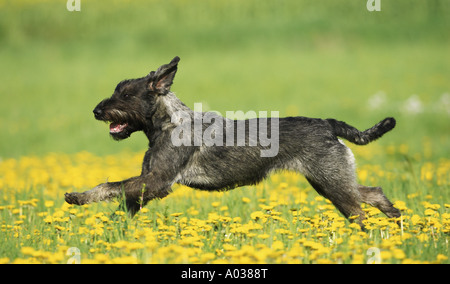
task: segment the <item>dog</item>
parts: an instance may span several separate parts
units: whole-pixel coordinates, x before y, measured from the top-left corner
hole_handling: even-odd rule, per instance
[[[144,156],[141,174],[122,181],[102,183],[91,190],[82,193],[74,192],[65,194],[66,203],[80,205],[123,197],[125,206],[131,217],[151,200],[157,198],[163,198],[169,194],[174,183],[182,184],[196,189],[212,191],[227,190],[247,185],[254,185],[275,171],[282,170],[291,170],[302,173],[314,189],[321,195],[330,200],[335,207],[346,217],[364,227],[365,214],[361,207],[361,203],[366,203],[376,207],[389,217],[393,218],[401,215],[385,195],[380,187],[370,187],[357,184],[354,154],[338,137],[343,138],[358,145],[365,145],[379,138],[396,126],[396,119],[388,117],[365,131],[360,131],[344,122],[333,119],[320,119],[303,117],[269,118],[256,118],[244,120],[232,120],[211,112],[205,113],[193,111],[178,99],[171,90],[174,78],[178,68],[179,57],[175,57],[170,63],[161,66],[144,77],[120,82],[116,87],[112,96],[100,102],[93,111],[95,118],[101,121],[110,122],[109,131],[114,140],[124,140],[137,131],[143,131],[148,138],[149,147]],[[267,140],[256,138],[261,137],[278,138],[271,141],[276,145],[268,145]]]

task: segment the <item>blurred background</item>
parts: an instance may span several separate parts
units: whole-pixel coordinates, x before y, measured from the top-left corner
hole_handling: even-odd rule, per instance
[[[172,90],[191,108],[195,102],[203,102],[203,110],[232,111],[279,111],[281,116],[296,115],[344,120],[363,131],[387,116],[394,116],[398,122],[397,129],[380,141],[381,145],[405,144],[412,151],[422,151],[425,143],[433,145],[433,158],[450,157],[450,0],[381,0],[381,12],[368,12],[365,0],[350,1],[346,0],[226,0],[147,0],[121,1],[81,0],[81,12],[68,12],[65,0],[0,0],[0,158],[41,155],[51,152],[70,153],[85,151],[103,155],[124,151],[141,151],[147,148],[146,137],[141,132],[119,143],[109,138],[108,126],[94,119],[92,110],[99,101],[111,95],[117,83],[123,79],[141,77],[178,55],[181,60]]]

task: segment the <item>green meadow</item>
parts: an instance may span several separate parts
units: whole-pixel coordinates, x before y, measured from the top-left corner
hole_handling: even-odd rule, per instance
[[[380,248],[382,263],[449,263],[450,198],[450,4],[446,1],[381,1],[381,12],[368,12],[365,1],[280,0],[276,1],[151,0],[123,1],[81,0],[81,11],[68,12],[65,1],[47,0],[0,0],[0,226],[0,263],[67,263],[67,248],[76,247],[82,252],[81,262],[114,263],[367,263],[370,257],[365,252],[372,247]],[[147,145],[146,137],[139,132],[119,144],[109,137],[107,125],[95,120],[92,111],[96,104],[112,94],[117,83],[124,79],[141,77],[171,60],[175,55],[181,58],[172,91],[190,107],[201,101],[204,111],[279,111],[280,116],[303,116],[340,119],[364,131],[388,115],[397,118],[397,127],[378,141],[363,147],[349,145],[356,154],[359,181],[372,186],[383,186],[385,192],[404,213],[403,228],[367,206],[369,232],[363,233],[346,221],[299,176],[288,173],[277,174],[259,186],[224,193],[204,194],[179,186],[165,199],[151,204],[135,218],[108,219],[118,204],[105,204],[73,208],[64,203],[63,196],[66,191],[83,191],[107,180],[118,180],[139,174],[141,160]]]

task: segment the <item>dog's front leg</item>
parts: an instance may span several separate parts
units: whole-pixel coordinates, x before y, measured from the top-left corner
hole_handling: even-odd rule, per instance
[[[167,195],[172,181],[164,181],[151,172],[146,175],[135,177],[119,182],[109,182],[101,184],[92,189],[82,193],[77,192],[67,193],[65,195],[65,200],[70,204],[82,205],[90,203],[111,200],[111,199],[124,196],[128,200],[138,200],[142,199],[142,202],[147,202],[155,198],[162,198]]]
[[[150,201],[154,199],[160,199],[166,197],[169,193],[174,180],[174,177],[161,176],[154,172],[151,172],[147,174],[139,177],[129,179],[115,184],[115,186],[119,188],[120,193],[119,197],[122,198],[119,210],[124,211],[126,210],[132,217]]]
[[[103,183],[88,191],[80,193],[78,192],[65,193],[65,201],[70,204],[81,205],[88,204],[94,202],[98,202],[112,199],[119,196],[121,191],[115,183]]]
[[[65,194],[66,203],[80,205],[107,200],[124,197],[125,201],[120,208],[124,211],[124,204],[130,215],[134,215],[139,209],[147,204],[151,200],[157,198],[162,198],[168,195],[172,184],[176,182],[179,175],[186,165],[188,161],[193,154],[195,148],[186,146],[182,147],[174,147],[164,141],[160,144],[155,146],[145,154],[143,169],[141,175],[117,182],[109,182],[101,184],[91,190],[82,193],[74,192]]]
[[[115,198],[123,198],[118,210],[127,211],[132,217],[144,206],[151,200],[157,198],[163,198],[169,194],[171,186],[174,183],[176,175],[168,175],[167,172],[148,172],[150,173],[118,182],[109,182],[101,184],[90,190],[82,193],[74,192],[65,194],[65,201],[70,204],[82,205],[94,202],[106,201]]]

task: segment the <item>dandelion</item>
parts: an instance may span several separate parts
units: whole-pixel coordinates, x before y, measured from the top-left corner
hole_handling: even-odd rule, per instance
[[[269,238],[271,236],[268,234],[261,234],[257,236],[259,238],[264,240],[265,239]]]
[[[34,248],[30,247],[22,247],[21,249],[21,253],[25,255],[33,255],[35,252]]]
[[[417,239],[418,239],[422,242],[427,242],[429,238],[427,234],[423,233],[419,235],[418,234]]]
[[[394,202],[394,207],[395,207],[400,210],[403,211],[405,211],[409,208],[406,207],[406,203],[403,201],[398,200]]]
[[[435,216],[433,215],[437,214],[435,210],[431,209],[426,209],[424,213],[426,216]]]
[[[115,264],[137,264],[138,262],[138,260],[133,256],[125,256],[123,257],[117,257],[111,260],[112,263]]]
[[[446,256],[442,254],[438,254],[436,259],[439,263],[448,259],[448,256]],[[1,260],[0,262],[1,264]]]
[[[423,106],[421,101],[418,95],[412,95],[411,97],[407,99],[402,108],[404,112],[408,113],[413,115],[421,113],[423,110]]]
[[[246,203],[250,203],[251,201],[252,200],[246,197],[243,197],[242,200],[242,202]]]
[[[253,220],[261,219],[266,215],[261,211],[254,211],[256,212],[252,212],[250,215]]]
[[[360,215],[353,215],[348,218],[350,220],[354,220],[360,217],[358,216]]]
[[[403,251],[404,250],[398,249],[394,249],[392,252],[393,257],[400,260],[405,258],[406,255],[405,254]]]
[[[427,202],[426,204],[425,202],[425,207],[433,210],[437,210],[440,209],[440,205],[438,204],[431,204]]]
[[[68,244],[77,244],[84,253],[82,263],[353,263],[365,263],[367,246],[380,247],[382,262],[421,263],[448,263],[448,252],[444,242],[450,231],[450,205],[446,202],[443,190],[449,181],[450,162],[444,157],[438,162],[428,161],[419,166],[418,181],[426,189],[403,195],[405,199],[396,201],[395,206],[402,211],[401,227],[397,226],[398,219],[389,218],[372,206],[364,206],[366,233],[361,232],[359,224],[350,222],[326,199],[317,195],[303,178],[289,173],[278,173],[272,178],[253,188],[252,198],[232,193],[207,193],[176,185],[171,199],[154,202],[146,208],[142,208],[138,216],[132,219],[123,211],[116,211],[115,216],[123,216],[117,221],[108,218],[119,204],[102,204],[74,206],[65,203],[59,208],[55,206],[65,184],[71,190],[92,187],[103,181],[99,178],[108,176],[112,180],[118,180],[140,173],[139,164],[144,152],[134,158],[131,165],[129,155],[116,155],[102,158],[86,153],[72,155],[51,154],[43,158],[10,159],[0,161],[0,185],[3,194],[0,201],[0,233],[4,237],[5,247],[13,247],[20,243],[23,247],[19,250],[17,258],[0,258],[0,263],[66,263]],[[392,182],[392,190],[399,191],[411,182],[411,175],[403,173],[395,164],[385,165],[361,165],[358,175],[360,180],[375,184],[381,179],[386,183]],[[361,155],[370,159],[391,147],[392,154],[405,153],[414,156],[407,144],[370,149],[356,148],[355,155]],[[36,187],[44,188],[43,201],[29,197],[28,190],[33,191]],[[210,202],[212,209],[200,206],[212,197],[218,201]],[[40,179],[38,174],[41,170],[47,172],[48,178]],[[38,203],[45,208],[45,212],[36,212]],[[256,210],[252,208],[253,197],[259,204]],[[423,253],[416,254],[414,247],[418,247]],[[127,172],[128,167],[135,168],[135,172]],[[44,165],[39,171],[31,170]],[[352,216],[353,221],[360,216]]]
[[[223,244],[223,246],[222,246],[225,251],[234,251],[238,249],[232,245],[228,244]]]
[[[283,242],[279,241],[275,241],[272,245],[272,249],[275,250],[283,250],[284,248],[284,246]]]
[[[273,209],[274,207],[275,206],[267,205],[259,205],[261,209],[266,210],[264,211],[269,211]]]
[[[368,100],[368,104],[369,108],[374,109],[378,109],[382,107],[386,102],[386,93],[382,91],[380,91],[372,95]]]
[[[49,215],[45,217],[44,220],[45,223],[50,224],[53,222],[53,218]]]

